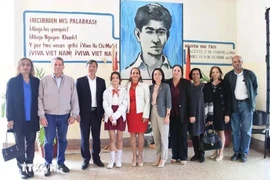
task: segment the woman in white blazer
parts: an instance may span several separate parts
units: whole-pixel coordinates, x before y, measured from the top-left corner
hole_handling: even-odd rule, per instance
[[[132,161],[131,164],[134,168],[136,165],[138,161],[138,166],[143,166],[143,159],[142,155],[144,142],[144,133],[146,132],[148,125],[149,114],[150,108],[150,97],[149,86],[146,84],[142,82],[141,74],[139,68],[135,67],[131,69],[129,82],[127,86],[127,100],[128,104],[127,117],[128,130],[130,133],[130,138],[133,155]],[[137,152],[136,138],[138,135],[138,155]]]
[[[107,168],[111,169],[115,164],[118,168],[122,167],[122,156],[123,140],[122,142],[123,135],[123,131],[125,131],[126,123],[127,98],[126,88],[120,86],[121,81],[121,77],[119,72],[112,72],[110,78],[111,82],[111,86],[110,86],[104,91],[103,96],[103,106],[105,113],[105,130],[108,130],[110,139],[110,149],[111,161],[108,163]],[[115,142],[115,131],[117,131],[117,147],[116,149]],[[115,162],[115,152],[117,148],[117,159]]]

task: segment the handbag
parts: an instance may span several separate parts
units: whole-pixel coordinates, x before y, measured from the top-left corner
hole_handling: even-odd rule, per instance
[[[203,151],[212,150],[221,149],[222,145],[222,142],[220,138],[214,129],[214,126],[212,125],[213,128],[211,129],[208,127],[211,125],[206,125],[205,131],[203,137],[201,138],[200,145],[200,149]]]
[[[9,132],[6,132],[6,138],[3,149],[2,148],[2,153],[4,161],[8,161],[12,159],[16,158],[24,154],[25,154],[25,149],[21,146],[23,145],[18,144],[12,145],[14,146],[7,147],[8,141],[8,137],[7,139],[8,134],[7,133]]]

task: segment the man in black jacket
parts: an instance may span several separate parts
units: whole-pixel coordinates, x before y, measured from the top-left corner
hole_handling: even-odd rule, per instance
[[[100,159],[99,152],[100,154],[100,135],[101,121],[104,114],[104,110],[102,105],[103,99],[103,93],[106,88],[105,84],[105,80],[96,76],[98,65],[95,60],[90,60],[86,63],[88,74],[82,77],[78,78],[77,83],[77,90],[79,102],[80,111],[80,115],[78,118],[80,122],[81,138],[81,154],[83,158],[83,163],[81,168],[84,170],[89,166],[89,162],[91,158],[91,155],[89,149],[89,142],[90,128],[92,133],[92,140],[93,144],[92,149],[92,156],[94,164],[104,168],[104,165]]]
[[[235,161],[239,159],[243,162],[246,162],[247,159],[245,155],[249,153],[250,142],[251,140],[253,117],[253,113],[255,109],[255,98],[257,95],[257,89],[258,87],[256,75],[251,71],[247,69],[242,68],[243,61],[240,55],[235,55],[232,59],[232,64],[234,69],[227,73],[224,78],[230,82],[230,87],[232,92],[232,120],[231,122],[233,138],[233,146],[234,154],[231,158],[232,161]]]

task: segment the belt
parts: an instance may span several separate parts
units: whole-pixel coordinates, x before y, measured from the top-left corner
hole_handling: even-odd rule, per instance
[[[249,99],[247,98],[248,99],[241,100],[237,100],[237,102],[248,102]]]
[[[91,107],[91,111],[96,111],[97,109],[97,107]]]

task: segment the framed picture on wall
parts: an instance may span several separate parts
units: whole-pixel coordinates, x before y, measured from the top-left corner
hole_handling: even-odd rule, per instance
[[[143,79],[151,79],[152,73],[155,68],[162,68],[165,74],[165,78],[167,79],[172,77],[172,66],[176,64],[183,65],[183,4],[179,3],[150,2],[136,1],[130,1],[122,0],[120,4],[120,69],[121,75],[123,79],[128,79],[130,76],[130,72],[133,67],[139,67]]]

